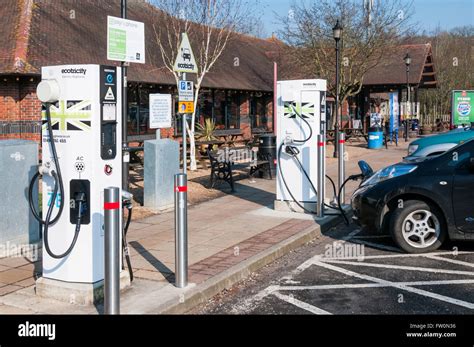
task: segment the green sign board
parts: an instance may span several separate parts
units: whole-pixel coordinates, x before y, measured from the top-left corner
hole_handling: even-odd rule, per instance
[[[452,121],[453,125],[461,125],[463,124],[468,125],[472,122],[474,122],[474,90],[454,90],[452,96]]]
[[[125,61],[126,55],[126,31],[124,30],[109,28],[109,57],[114,60]]]
[[[107,59],[117,61],[137,63],[145,63],[145,44],[144,23],[116,17],[108,16],[107,19]]]

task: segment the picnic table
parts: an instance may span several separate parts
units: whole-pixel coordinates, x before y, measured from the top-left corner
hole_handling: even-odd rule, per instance
[[[234,190],[234,170],[239,168],[248,169],[249,171],[248,176],[251,177],[256,173],[266,169],[271,180],[272,179],[271,164],[269,160],[265,160],[265,158],[255,158],[251,155],[238,155],[238,151],[248,151],[253,152],[252,148],[245,146],[241,147],[225,147],[225,153],[223,148],[218,151],[207,150],[209,151],[207,153],[211,164],[210,183],[211,188],[213,188],[216,182],[220,180],[226,182],[230,185],[232,193]]]
[[[235,146],[235,142],[241,137],[243,141],[243,132],[239,129],[232,129],[228,130],[216,130],[213,135],[223,140],[227,145],[231,146]]]
[[[207,145],[208,147],[211,151],[215,144],[216,145],[219,147],[221,147],[224,143],[225,145],[225,141],[219,140],[211,140],[207,141],[196,141],[195,144],[196,146]]]
[[[344,133],[346,137],[346,141],[350,140],[351,141],[355,139],[359,139],[362,138],[366,140],[367,141],[368,140],[367,136],[362,128],[344,128],[339,130]],[[327,142],[334,142],[335,132],[335,130],[327,130],[326,132]]]

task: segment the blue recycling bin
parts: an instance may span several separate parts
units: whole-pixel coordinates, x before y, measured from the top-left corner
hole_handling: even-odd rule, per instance
[[[383,147],[383,131],[382,127],[371,127],[369,128],[368,137],[368,148],[371,149],[379,149]]]

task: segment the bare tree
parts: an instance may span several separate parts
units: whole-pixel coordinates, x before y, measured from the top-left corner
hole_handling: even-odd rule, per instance
[[[229,42],[237,31],[242,32],[254,28],[248,24],[250,19],[256,19],[246,14],[255,6],[256,1],[234,0],[152,0],[151,3],[162,10],[154,25],[155,37],[166,69],[174,75],[177,84],[180,77],[178,73],[173,71],[174,63],[178,54],[182,33],[188,33],[194,52],[198,71],[196,77],[194,102],[197,107],[201,86],[206,76],[213,68],[226,48]],[[191,124],[187,126],[190,142],[190,170],[196,170],[195,143],[196,106],[191,119]]]
[[[302,0],[298,3],[293,3],[289,15],[279,18],[284,27],[278,34],[288,46],[291,64],[301,67],[307,76],[319,77],[327,80],[329,94],[336,96],[335,75],[335,46],[332,29],[338,19],[342,25],[343,29],[340,46],[341,66],[340,75],[339,92],[340,107],[348,97],[356,95],[360,92],[363,85],[364,77],[368,71],[381,63],[386,54],[390,54],[390,49],[396,45],[402,37],[412,33],[414,26],[408,22],[412,14],[412,5],[398,0],[377,0],[371,1],[370,11],[363,5],[362,1],[342,0],[313,0],[309,2]]]
[[[472,67],[474,64],[474,26],[467,26],[452,29],[448,32],[438,28],[432,33],[417,38],[418,40],[431,41],[433,49],[433,56],[436,69],[437,89],[420,90],[420,104],[423,105],[424,112],[422,121],[424,125],[433,125],[436,118],[445,118],[451,112],[451,96],[452,90],[458,89],[462,90],[469,89],[474,89],[474,70]]]

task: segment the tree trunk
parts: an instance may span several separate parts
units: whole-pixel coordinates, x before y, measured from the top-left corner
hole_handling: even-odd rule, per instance
[[[197,170],[196,153],[195,154],[196,151],[194,131],[189,131],[190,147],[190,170],[193,171]],[[193,116],[194,117],[195,117],[194,113]]]
[[[187,126],[189,136],[190,144],[190,170],[193,171],[197,170],[196,154],[195,137],[195,131],[194,133],[196,117],[197,104],[200,88],[200,83],[197,83],[195,87],[194,106],[194,111],[192,115],[191,122],[191,128],[190,130]]]

